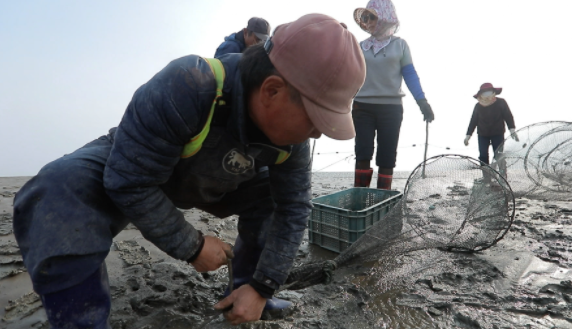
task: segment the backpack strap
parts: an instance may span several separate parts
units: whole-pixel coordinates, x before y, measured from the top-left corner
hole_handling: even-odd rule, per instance
[[[279,150],[279,154],[275,163],[276,164],[280,164],[287,160],[290,156],[291,153],[284,150]]]
[[[221,99],[223,95],[222,91],[225,78],[225,70],[220,60],[213,58],[204,58],[209,65],[211,70],[214,74],[217,86],[216,89],[216,95],[213,101],[207,120],[200,133],[192,138],[184,147],[181,158],[187,158],[196,154],[201,148],[204,141],[209,133],[212,120],[217,103]]]

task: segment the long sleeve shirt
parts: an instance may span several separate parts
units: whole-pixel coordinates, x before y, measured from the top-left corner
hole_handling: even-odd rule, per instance
[[[354,99],[359,102],[373,104],[402,104],[402,98],[406,95],[402,90],[402,83],[404,79],[409,89],[412,93],[415,99],[421,99],[425,98],[417,73],[414,67],[410,49],[406,41],[398,37],[392,37],[391,42],[376,54],[374,54],[373,48],[363,52],[366,63],[366,79],[362,87]]]
[[[504,135],[505,131],[505,122],[509,129],[515,129],[515,125],[513,116],[507,103],[504,99],[497,97],[495,103],[485,107],[478,103],[475,106],[467,131],[467,135],[472,135],[476,127],[477,129],[477,134],[484,137],[499,135]]]

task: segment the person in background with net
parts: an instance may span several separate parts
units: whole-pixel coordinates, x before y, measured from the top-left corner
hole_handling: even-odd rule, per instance
[[[258,43],[265,42],[268,38],[271,30],[270,25],[265,19],[257,17],[251,17],[247,23],[247,27],[238,32],[232,34],[224,38],[224,42],[220,44],[215,53],[214,57],[218,58],[226,54],[233,53],[242,53],[249,47]]]
[[[355,145],[356,161],[354,187],[369,187],[373,173],[370,163],[373,156],[374,146],[374,140],[377,131],[377,150],[376,163],[379,168],[377,182],[377,189],[391,189],[393,170],[395,166],[399,136],[403,115],[402,99],[404,95],[401,89],[403,79],[417,102],[424,116],[425,121],[430,122],[434,120],[434,114],[423,92],[418,75],[413,64],[411,53],[407,42],[403,39],[394,35],[400,26],[393,3],[389,0],[370,0],[365,8],[359,8],[354,11],[354,19],[360,27],[372,35],[360,43],[366,62],[366,81],[354,99],[352,114],[356,131]]]
[[[469,146],[469,141],[476,127],[477,128],[479,151],[479,160],[485,164],[489,165],[489,146],[492,145],[493,153],[503,151],[498,149],[504,141],[505,123],[508,127],[511,135],[511,138],[518,142],[519,138],[515,130],[515,125],[513,116],[507,103],[504,99],[495,96],[502,92],[502,88],[496,88],[490,83],[484,83],[473,97],[478,100],[473,112],[464,141],[465,146]],[[501,162],[501,174],[506,177],[506,169]]]

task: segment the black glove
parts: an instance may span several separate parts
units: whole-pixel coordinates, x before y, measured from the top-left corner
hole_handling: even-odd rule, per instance
[[[434,114],[429,104],[426,99],[420,99],[416,100],[418,105],[419,105],[421,111],[424,116],[424,121],[431,122],[434,120]]]

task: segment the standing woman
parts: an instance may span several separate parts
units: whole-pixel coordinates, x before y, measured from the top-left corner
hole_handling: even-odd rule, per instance
[[[515,130],[515,122],[511,111],[505,99],[496,96],[502,92],[502,88],[496,88],[490,83],[484,83],[473,97],[479,101],[475,106],[473,112],[467,131],[464,143],[467,147],[475,128],[477,128],[479,152],[479,160],[484,164],[489,164],[489,146],[492,146],[493,154],[496,154],[498,149],[502,153],[502,143],[504,142],[505,124],[509,129],[511,138],[518,142],[519,138]],[[506,163],[503,161],[499,161],[501,174],[506,177]],[[484,180],[490,180],[490,177],[486,176]]]
[[[376,163],[379,168],[378,172],[377,189],[391,189],[393,170],[395,166],[400,129],[403,116],[402,99],[405,95],[401,89],[403,79],[417,102],[424,116],[424,121],[431,122],[434,118],[434,114],[426,99],[420,84],[419,78],[413,65],[411,54],[406,41],[394,35],[400,26],[393,3],[389,0],[371,0],[365,8],[359,8],[354,11],[354,18],[358,25],[372,36],[360,43],[365,58],[367,70],[365,83],[356,96],[354,101],[352,114],[356,131],[355,148],[356,158],[355,187],[369,187],[373,173],[370,163],[374,150],[374,140],[377,131],[377,150]]]

